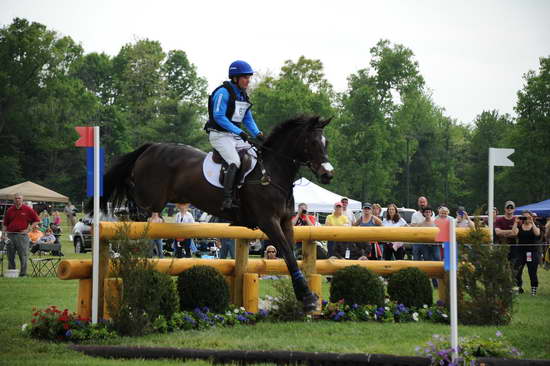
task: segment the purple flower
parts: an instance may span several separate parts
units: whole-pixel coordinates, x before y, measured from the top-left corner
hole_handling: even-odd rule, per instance
[[[325,306],[329,303],[328,302],[327,300],[322,300],[322,305]]]
[[[72,336],[72,332],[70,329],[66,331],[65,335],[68,339],[69,338]]]
[[[354,310],[358,308],[358,304],[354,304],[350,307],[353,309],[354,309]]]
[[[437,306],[442,306],[440,307],[444,306],[445,303],[441,300],[438,300],[436,303]]]
[[[431,309],[430,312],[429,310],[427,314],[429,318],[431,318],[433,313],[432,313]]]
[[[502,337],[503,336],[502,332],[501,332],[497,330],[496,333],[496,337]]]
[[[248,318],[242,315],[238,315],[237,318],[238,321],[243,322],[248,322]]]
[[[205,306],[205,307],[202,308],[202,312],[207,313],[209,312],[209,308]]]
[[[267,317],[268,315],[268,311],[264,309],[260,309],[259,313],[261,317],[262,316],[263,317]]]

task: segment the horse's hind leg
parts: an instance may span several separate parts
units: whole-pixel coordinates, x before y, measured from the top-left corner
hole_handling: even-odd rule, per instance
[[[279,249],[283,256],[290,274],[296,298],[304,304],[304,311],[309,312],[316,309],[317,299],[316,295],[312,293],[309,289],[305,278],[298,266],[296,259],[292,250],[293,230],[290,220],[277,221],[274,217],[268,221],[263,223],[260,228],[270,239],[270,240],[278,245]]]

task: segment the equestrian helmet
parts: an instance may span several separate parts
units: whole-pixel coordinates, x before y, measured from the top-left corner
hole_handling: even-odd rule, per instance
[[[248,75],[252,75],[255,73],[254,72],[251,66],[246,62],[241,60],[237,60],[237,61],[232,62],[229,68],[229,78],[236,76]]]

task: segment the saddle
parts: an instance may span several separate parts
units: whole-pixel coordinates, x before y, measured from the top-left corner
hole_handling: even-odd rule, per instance
[[[243,180],[243,174],[249,171],[251,167],[252,163],[252,157],[247,153],[247,149],[242,149],[237,151],[240,158],[241,166],[236,175],[235,184],[237,184]],[[228,167],[227,163],[222,157],[217,150],[213,149],[212,159],[214,163],[221,164],[221,167],[219,179],[219,183],[223,186],[226,172]]]

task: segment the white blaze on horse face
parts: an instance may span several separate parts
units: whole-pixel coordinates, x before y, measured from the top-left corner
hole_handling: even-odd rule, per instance
[[[330,173],[331,172],[334,170],[332,165],[328,162],[324,162],[326,163],[322,163],[321,165],[326,171]]]
[[[327,148],[326,147],[326,139],[324,135],[323,135],[321,139],[321,140],[323,147]]]

